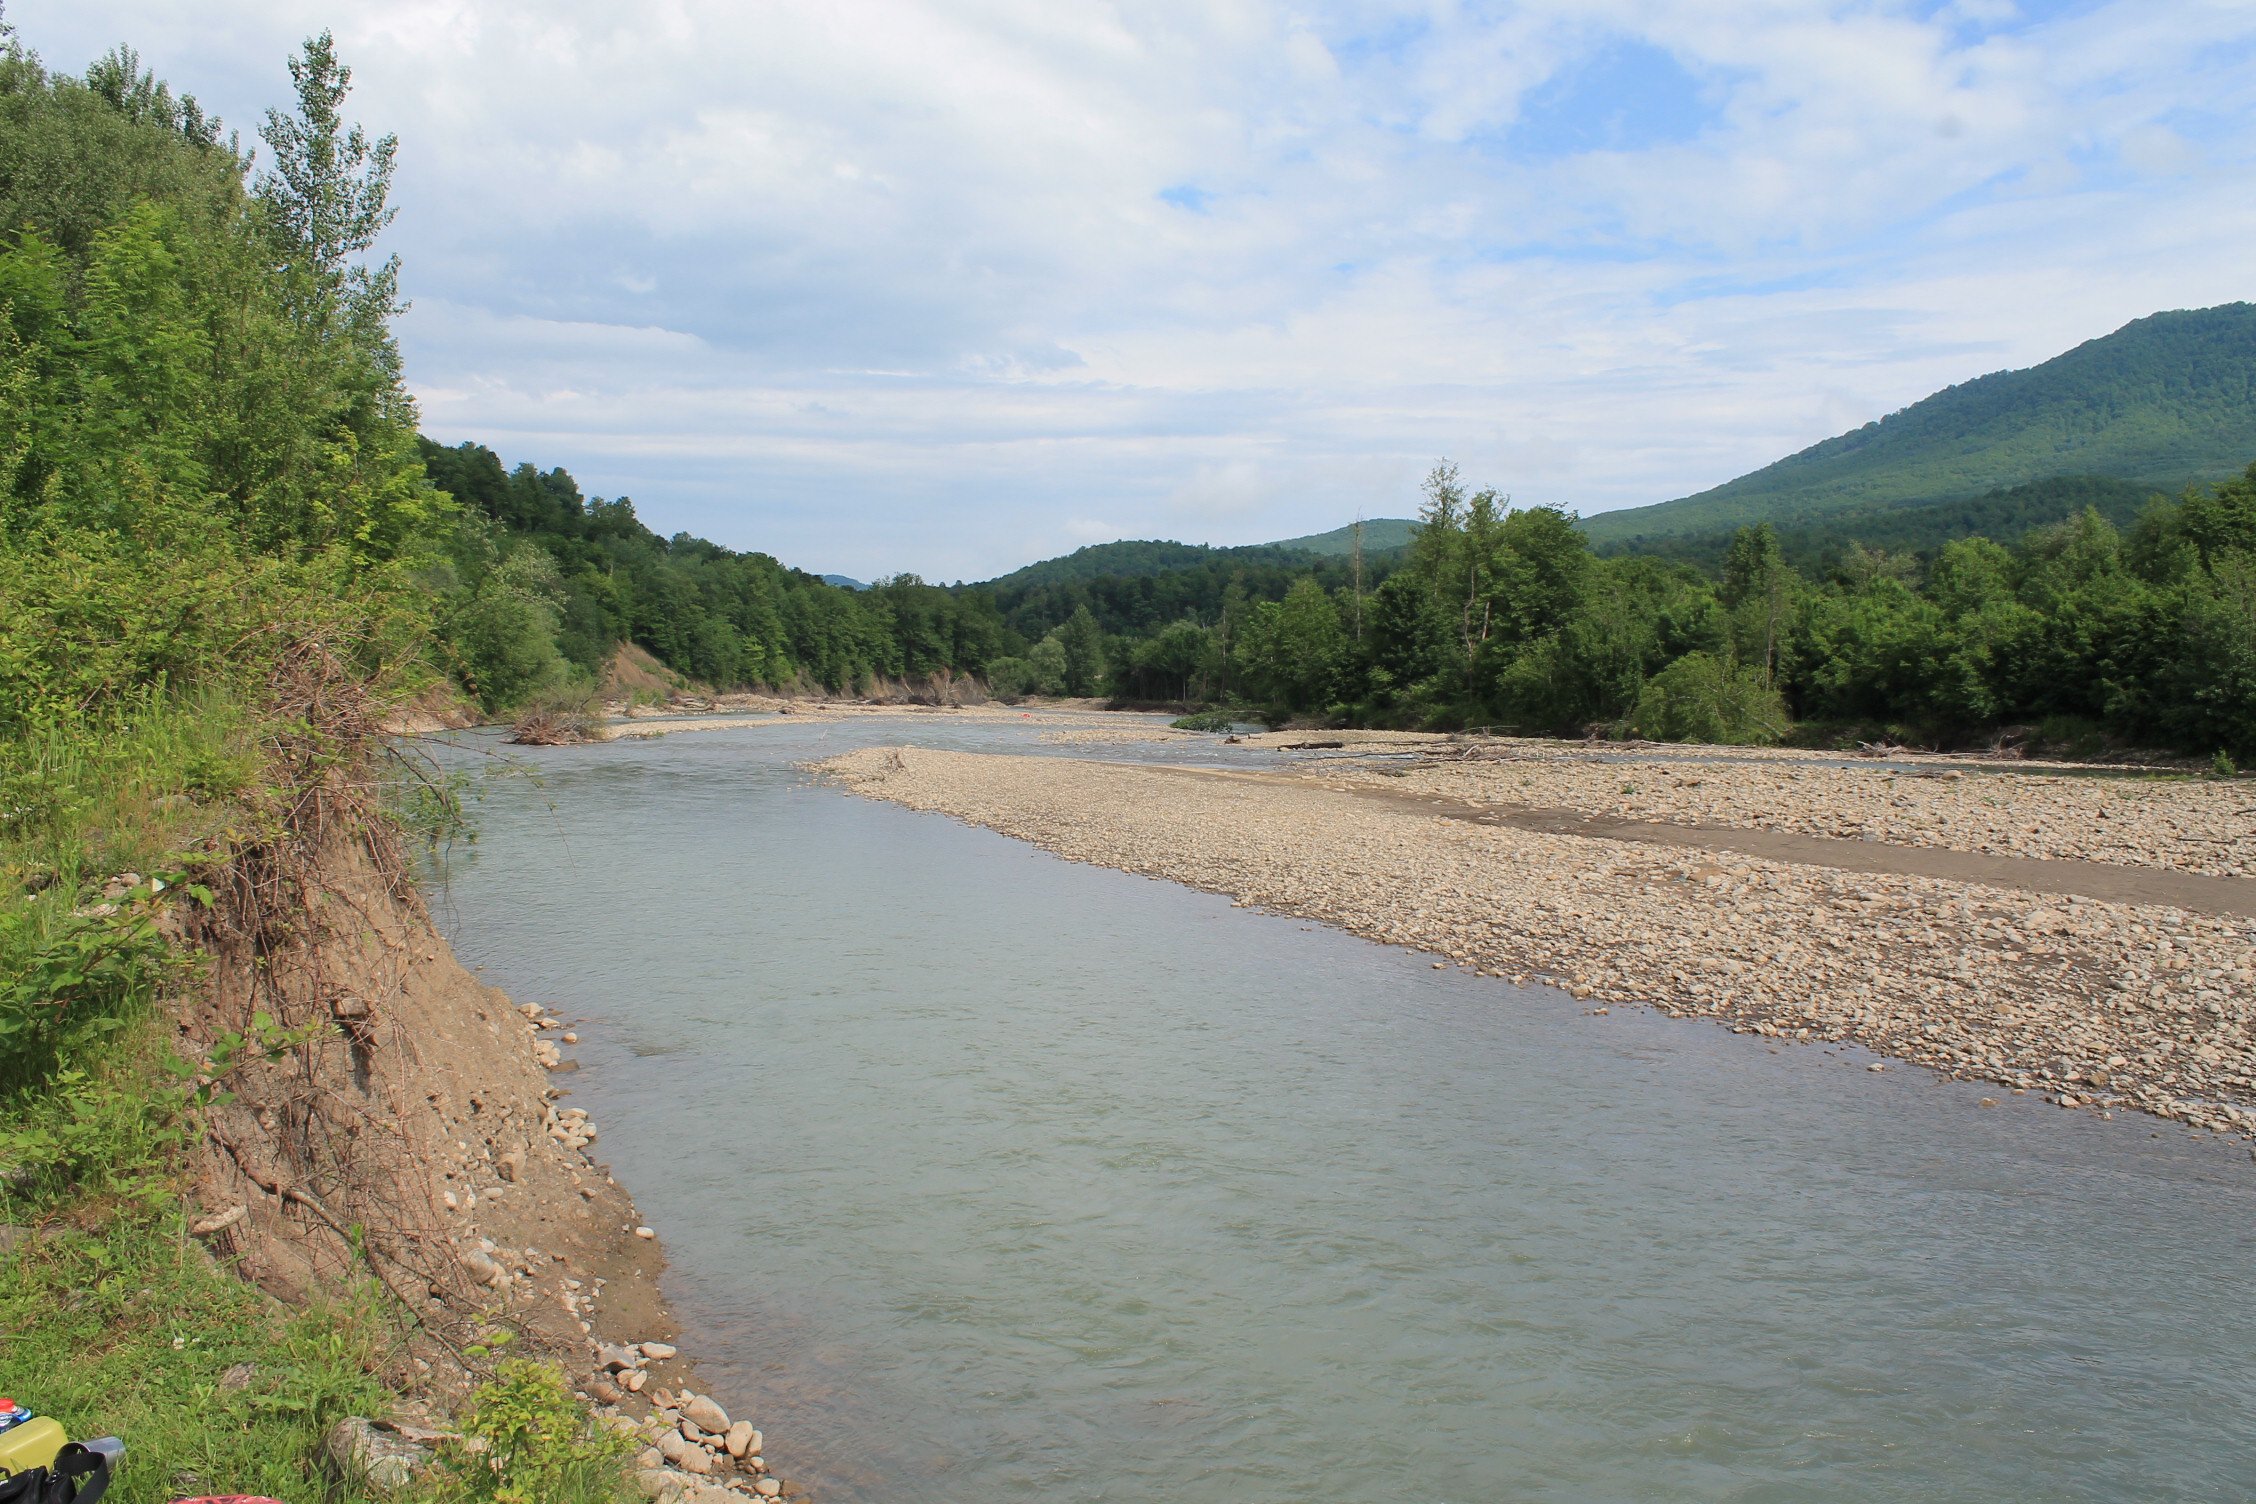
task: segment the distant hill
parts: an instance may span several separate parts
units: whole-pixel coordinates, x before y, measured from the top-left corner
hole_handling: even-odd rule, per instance
[[[1364,553],[1368,556],[1393,553],[1407,548],[1418,527],[1416,520],[1399,518],[1373,518],[1362,522]],[[1328,532],[1284,540],[1268,546],[1326,556],[1349,556],[1355,547],[1355,525],[1351,524]]]
[[[868,588],[867,583],[841,574],[824,574],[818,577],[824,582],[833,586],[854,590],[864,590]]]
[[[1697,495],[1653,506],[1603,513],[1582,522],[1593,542],[1613,550],[1654,548],[1664,540],[1718,534],[1757,520],[1809,532],[1853,512],[1870,528],[1892,509],[1963,501],[2050,479],[2099,477],[2148,489],[2170,490],[2236,473],[2256,457],[2256,304],[2236,303],[2208,309],[2154,314],[2030,369],[1996,373],[1953,386],[1895,413]]]
[[[1255,601],[1281,599],[1296,581],[1312,575],[1327,589],[1345,588],[1352,578],[1353,525],[1333,532],[1267,544],[1221,547],[1157,540],[1134,540],[1087,546],[1069,555],[1037,562],[985,583],[1009,627],[1034,640],[1086,606],[1105,632],[1142,636],[1188,614],[1212,622],[1234,592]],[[1375,587],[1399,561],[1413,524],[1396,518],[1365,522],[1364,586]]]
[[[1188,544],[1167,540],[1130,540],[1086,546],[1071,554],[1040,561],[987,582],[998,590],[1016,590],[1110,578],[1150,576],[1212,567],[1243,568],[1306,565],[1319,558],[1346,558],[1353,552],[1353,524],[1325,533],[1261,544],[1230,546]],[[1389,556],[1406,548],[1418,524],[1408,519],[1371,519],[1364,522],[1364,550],[1367,558]]]
[[[1306,564],[1317,555],[1309,550],[1277,544],[1218,547],[1159,540],[1130,540],[1082,547],[1071,554],[1034,563],[988,582],[998,590],[1019,590],[1036,586],[1067,584],[1105,578],[1158,575],[1222,564],[1243,567]]]
[[[2154,486],[2097,476],[2065,476],[1992,491],[1982,496],[1938,502],[1869,506],[1774,524],[1785,556],[1799,568],[1819,573],[1841,557],[1852,543],[1896,553],[1930,553],[1952,539],[1981,535],[2010,545],[2037,527],[2058,523],[2091,508],[2119,527],[2128,525],[2158,492]],[[1609,555],[1641,553],[1719,568],[1736,529],[1726,528],[1680,535],[1609,541],[1596,544],[1596,552]]]

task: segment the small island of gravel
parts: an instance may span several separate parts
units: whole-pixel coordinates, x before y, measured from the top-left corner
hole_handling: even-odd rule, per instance
[[[854,792],[985,826],[1068,858],[1179,882],[1518,981],[1547,980],[1594,1004],[1643,1004],[1769,1039],[1851,1041],[1879,1053],[2101,1112],[2130,1108],[2222,1132],[2256,1130],[2256,883],[2247,876],[2256,833],[2248,785],[2229,780],[2103,778],[1786,753],[1722,754],[1712,748],[1616,748],[1348,734],[1285,771],[1184,768],[906,748],[866,749],[816,765]],[[1318,739],[1291,734],[1250,740],[1273,747]]]

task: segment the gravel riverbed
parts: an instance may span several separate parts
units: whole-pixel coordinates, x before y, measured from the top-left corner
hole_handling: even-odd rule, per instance
[[[2158,867],[2211,876],[2256,878],[2256,785],[2187,777],[2128,776],[2013,769],[1935,759],[1910,768],[1892,764],[1841,767],[1836,756],[1772,752],[1762,757],[1720,756],[1705,748],[1642,748],[1636,762],[1610,761],[1556,744],[1498,741],[1473,744],[1477,761],[1426,760],[1382,770],[1348,755],[1326,759],[1328,771],[1340,778],[1379,779],[1424,793],[1493,804],[1561,807],[1678,824],[1721,825],[2019,857]],[[1437,739],[1392,743],[1403,751],[1455,753],[1458,749]]]
[[[1390,775],[1335,759],[1308,767],[1301,778],[1242,779],[1076,759],[889,748],[858,751],[815,766],[853,792],[959,818],[1078,860],[1186,884],[1520,981],[1550,981],[1593,1005],[1644,1004],[1775,1040],[1850,1040],[1881,1054],[2102,1112],[2131,1107],[2218,1132],[2256,1132],[2256,922],[2151,904],[2109,902],[1932,878],[1843,871],[1743,855],[1467,822],[1361,796],[1352,784]],[[2245,849],[2220,863],[2178,841],[2187,830],[2231,829],[2230,801],[2253,802],[2246,784],[2141,784],[2159,797],[2016,773],[2009,802],[1959,797],[1960,781],[1831,769],[1776,758],[1687,760],[1689,773],[1544,754],[1537,783],[1513,765],[1422,765],[1400,775],[1454,796],[1624,814],[1624,783],[1656,791],[1628,814],[1721,824],[1770,818],[1804,822],[1775,827],[1818,834],[1828,808],[1875,839],[1921,845],[1919,833],[1997,843],[1969,849],[2121,860],[2075,844],[2075,813],[2086,799],[2109,799],[2109,837],[2145,830],[2129,849],[2151,864],[2232,877],[2248,871]],[[1966,778],[1967,794],[1995,791],[1991,778]]]

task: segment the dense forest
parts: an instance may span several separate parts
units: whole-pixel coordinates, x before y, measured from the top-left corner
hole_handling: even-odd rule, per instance
[[[1231,699],[1267,714],[1386,726],[1491,726],[1528,732],[1747,742],[1850,732],[1959,743],[2017,724],[2058,743],[2095,745],[2104,740],[2244,758],[2256,752],[2256,473],[2148,503],[2125,530],[2092,507],[2005,545],[1980,536],[1957,539],[1925,556],[1851,544],[1823,575],[1796,569],[1768,523],[1739,530],[1716,571],[1661,557],[1595,555],[1571,517],[1552,507],[1512,509],[1493,491],[1469,493],[1446,465],[1429,477],[1421,527],[1406,557],[1372,588],[1355,592],[1329,570],[1308,569],[1275,600],[1226,586],[1218,609],[1096,645],[1117,695]]]
[[[1674,540],[1669,553],[1598,553],[1575,520],[1553,507],[1518,508],[1437,468],[1410,545],[1356,559],[1273,545],[1223,549],[1139,542],[1094,546],[979,586],[942,588],[901,576],[859,592],[685,535],[659,539],[625,502],[585,498],[568,474],[423,441],[429,479],[460,506],[443,563],[430,569],[442,645],[490,709],[595,673],[616,643],[632,639],[685,676],[713,685],[851,689],[938,673],[981,675],[996,694],[1106,695],[1127,703],[1231,703],[1250,715],[1407,726],[1487,725],[1534,732],[1731,741],[1856,734],[1959,743],[2017,725],[2064,745],[2132,744],[2243,758],[2256,751],[2256,482],[2245,476],[2172,499],[2108,478],[2068,477],[1930,509],[1882,509],[1798,533],[1757,524],[1720,541]],[[1965,530],[1988,526],[2018,541],[2009,546]]]
[[[568,472],[522,463],[508,470],[493,451],[472,443],[447,448],[425,438],[420,453],[431,484],[460,507],[462,516],[428,585],[438,601],[439,634],[456,672],[488,711],[500,711],[595,676],[618,643],[633,640],[685,677],[716,687],[856,691],[882,680],[927,680],[935,674],[976,673],[1003,650],[1006,635],[990,595],[979,591],[948,591],[902,574],[861,591],[837,586],[759,553],[736,553],[683,532],[662,539],[640,521],[630,499],[586,498]]]
[[[2032,529],[2057,523],[2092,508],[2120,528],[2129,526],[2157,492],[2154,486],[2105,476],[2071,474],[1995,489],[1981,495],[1933,502],[1871,504],[1796,519],[1770,520],[1784,553],[1798,568],[1821,575],[1831,572],[1855,546],[1930,555],[1945,544],[1965,537],[2018,538]],[[1618,540],[1594,542],[1595,551],[1605,555],[1642,554],[1697,563],[1712,571],[1720,567],[1738,530],[1734,529],[1648,538],[1632,543]]]

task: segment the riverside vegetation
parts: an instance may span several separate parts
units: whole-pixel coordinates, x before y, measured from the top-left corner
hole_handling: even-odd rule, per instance
[[[485,559],[483,525],[428,481],[390,327],[399,305],[396,262],[377,257],[395,148],[343,119],[349,77],[325,32],[290,63],[294,106],[266,115],[260,157],[120,49],[76,77],[51,71],[0,23],[0,759],[0,1386],[87,1434],[116,1430],[132,1455],[111,1496],[133,1504],[219,1489],[355,1500],[387,1492],[344,1420],[385,1414],[406,1384],[456,1392],[458,1423],[415,1488],[418,1498],[567,1503],[624,1497],[630,1444],[573,1397],[551,1354],[585,1354],[593,1298],[564,1297],[563,1260],[598,1248],[560,1226],[544,1282],[487,1256],[508,1214],[437,1208],[432,1176],[494,1178],[494,1127],[467,1121],[481,1104],[531,1126],[501,1173],[553,1184],[560,1225],[632,1219],[623,1195],[579,1156],[591,1131],[539,1130],[542,1069],[437,942],[406,878],[403,822],[447,823],[458,812],[447,785],[389,753],[377,729],[400,705],[452,682],[491,705],[562,675],[510,623],[545,625],[541,579]],[[493,1042],[420,1063],[401,1040],[410,1007]]]
[[[445,612],[467,675],[492,709],[590,673],[616,643],[633,640],[675,671],[718,687],[861,688],[890,679],[981,676],[997,695],[1108,696],[1120,703],[1222,705],[1275,721],[1434,729],[1488,726],[1522,732],[1753,744],[1887,738],[1953,746],[2003,738],[2086,755],[2109,746],[2174,750],[2230,767],[2256,756],[2256,469],[2169,498],[2123,480],[2071,476],[1929,507],[1865,507],[1819,521],[1746,525],[1715,546],[1662,537],[1652,553],[1596,552],[1588,530],[1556,506],[1520,507],[1438,465],[1407,543],[1363,553],[1274,545],[1219,550],[1160,542],[1101,545],[979,585],[940,588],[905,574],[858,592],[684,535],[660,541],[622,500],[587,499],[563,470],[505,469],[491,450],[423,444],[431,479],[470,506],[450,563],[458,581]],[[2010,546],[1966,529],[2023,525]]]
[[[0,880],[0,1385],[126,1433],[139,1458],[116,1494],[130,1503],[206,1486],[304,1493],[332,1422],[377,1407],[440,1337],[481,1386],[462,1414],[474,1440],[430,1486],[465,1498],[571,1500],[621,1491],[623,1447],[591,1425],[553,1368],[494,1361],[513,1325],[444,1331],[412,1287],[413,1230],[331,1214],[306,1185],[261,1182],[339,1252],[326,1298],[284,1315],[203,1247],[230,1226],[194,1210],[219,1127],[263,1126],[253,1086],[369,1055],[361,1000],[345,978],[289,1017],[276,971],[361,898],[406,905],[401,823],[455,818],[448,789],[387,756],[376,728],[418,695],[455,690],[494,713],[583,690],[610,647],[631,640],[711,685],[859,689],[881,678],[984,673],[1002,687],[1244,700],[1276,713],[1416,723],[1494,720],[1722,739],[1784,735],[1786,715],[1902,720],[1972,731],[2029,716],[2082,717],[2109,734],[2250,755],[2252,484],[2238,481],[2155,508],[2125,538],[2091,515],[2008,549],[1971,539],[1919,563],[1863,552],[1842,579],[1803,579],[1760,528],[1742,535],[1719,579],[1650,559],[1596,559],[1562,513],[1507,508],[1437,471],[1422,528],[1402,561],[1358,580],[1352,559],[1185,596],[1187,617],[1103,620],[1088,597],[1013,616],[999,593],[899,578],[853,592],[758,556],[649,532],[626,501],[588,501],[565,476],[420,442],[392,336],[399,268],[377,254],[395,148],[343,119],[349,77],[325,34],[290,64],[296,101],[263,122],[264,162],[122,50],[72,77],[0,36]],[[426,1286],[530,1290],[531,1269],[472,1240]],[[225,971],[243,1008],[183,1057],[189,1016]],[[355,1134],[317,1103],[278,1095],[272,1132]],[[452,1105],[416,1131],[461,1130],[459,1175],[493,1168]],[[364,885],[342,893],[316,870],[349,847]],[[597,1207],[617,1204],[583,1163],[557,1161]],[[577,1154],[585,1134],[524,1129]],[[366,1497],[368,1480],[348,1475],[330,1496]]]
[[[1220,550],[1165,544],[1106,545],[983,585],[940,588],[906,574],[857,592],[683,535],[662,542],[634,519],[630,502],[585,499],[567,473],[503,465],[483,447],[424,444],[431,476],[477,508],[454,567],[475,583],[455,619],[468,671],[494,708],[591,670],[617,642],[633,640],[675,671],[720,687],[859,688],[888,679],[980,675],[997,695],[1108,696],[1119,702],[1236,706],[1245,716],[1354,726],[1460,728],[1739,744],[1885,737],[1954,746],[2003,736],[2085,754],[2111,745],[2178,750],[2231,767],[2256,755],[2256,470],[2170,498],[2148,494],[2126,529],[2108,519],[2137,488],[2113,481],[2061,483],[1993,497],[1975,512],[2000,519],[2077,508],[2006,545],[1975,534],[1912,552],[1845,542],[1815,574],[1796,566],[1772,524],[1740,528],[1713,569],[1664,554],[1600,554],[1568,513],[1465,487],[1449,465],[1435,468],[1411,542],[1365,559],[1268,546]]]

